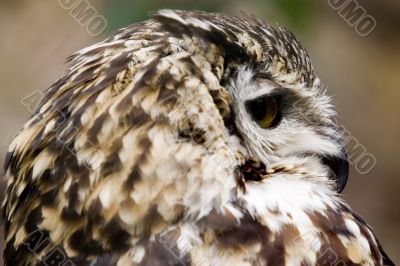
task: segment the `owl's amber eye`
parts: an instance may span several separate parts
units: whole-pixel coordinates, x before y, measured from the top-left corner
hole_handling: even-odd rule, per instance
[[[245,102],[246,109],[250,114],[255,122],[262,128],[267,129],[275,126],[279,123],[280,119],[279,108],[277,100],[273,96],[269,95],[265,95]]]

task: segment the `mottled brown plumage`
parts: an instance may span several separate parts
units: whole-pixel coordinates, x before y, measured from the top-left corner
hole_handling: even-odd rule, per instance
[[[11,143],[5,163],[8,184],[4,208],[6,246],[5,259],[8,265],[269,265],[390,265],[369,227],[341,201],[335,190],[342,190],[347,174],[347,166],[337,133],[329,100],[324,94],[306,53],[291,33],[282,28],[274,29],[256,18],[240,18],[208,13],[163,10],[153,15],[152,19],[124,28],[105,41],[82,50],[70,58],[71,67],[64,76],[49,88],[39,108]],[[279,109],[274,127],[260,130],[242,104],[260,96],[273,95]]]

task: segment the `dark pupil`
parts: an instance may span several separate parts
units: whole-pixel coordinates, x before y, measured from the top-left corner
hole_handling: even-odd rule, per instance
[[[251,114],[255,120],[259,120],[259,121],[263,119],[265,115],[267,108],[267,97],[260,97],[246,102],[246,108],[249,113],[251,113]]]

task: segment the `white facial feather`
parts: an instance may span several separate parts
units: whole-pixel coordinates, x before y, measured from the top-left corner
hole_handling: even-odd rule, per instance
[[[340,155],[340,146],[332,139],[317,133],[319,125],[308,125],[307,121],[308,117],[299,110],[299,114],[293,117],[283,117],[281,123],[276,128],[270,129],[263,129],[253,120],[244,105],[245,101],[253,99],[263,95],[273,93],[275,89],[285,87],[293,87],[292,85],[278,84],[268,80],[256,80],[254,71],[240,66],[236,76],[230,83],[228,88],[232,94],[234,103],[233,107],[236,117],[236,124],[245,140],[249,152],[265,163],[267,165],[283,158],[290,156],[295,156],[306,153],[312,154],[331,155],[336,156]],[[296,90],[300,97],[315,99],[315,105],[320,105],[320,109],[326,109],[325,113],[321,113],[321,119],[330,119],[335,114],[330,109],[330,105],[326,96],[320,95],[320,91],[314,88],[297,88]]]

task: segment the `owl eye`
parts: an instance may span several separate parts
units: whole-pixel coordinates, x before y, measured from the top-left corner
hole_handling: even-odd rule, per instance
[[[274,127],[280,122],[281,118],[277,99],[270,95],[264,95],[259,97],[245,102],[245,106],[247,111],[248,111],[252,118],[260,127],[265,129]]]

